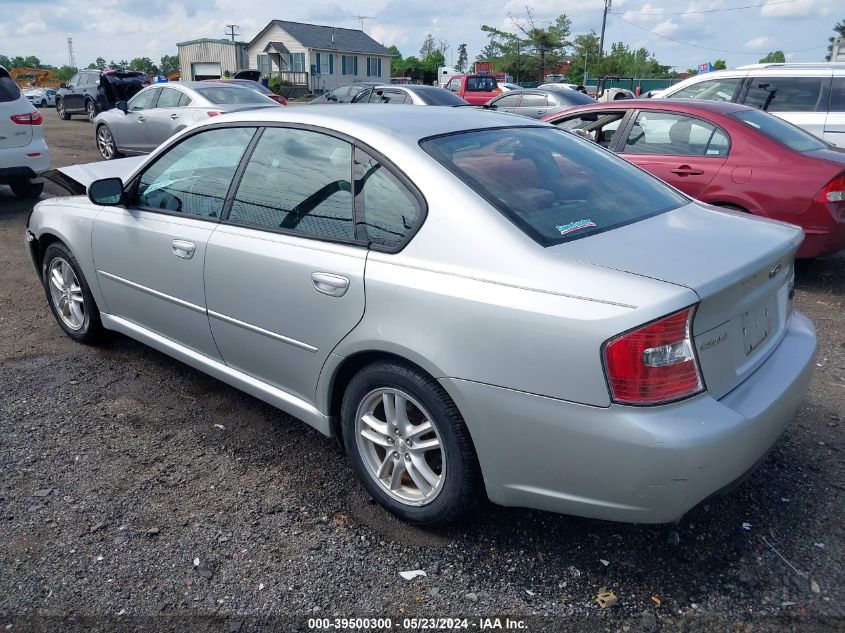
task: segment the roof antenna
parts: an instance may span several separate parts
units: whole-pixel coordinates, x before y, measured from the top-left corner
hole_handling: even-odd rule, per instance
[[[353,19],[358,20],[361,22],[361,31],[364,32],[364,24],[365,20],[374,20],[375,18],[370,16],[358,15],[357,16],[353,16]]]

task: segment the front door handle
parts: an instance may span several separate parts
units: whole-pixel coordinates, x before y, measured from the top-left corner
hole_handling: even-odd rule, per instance
[[[171,243],[173,254],[182,259],[191,259],[195,253],[196,245],[192,242],[178,239],[174,239]]]
[[[139,116],[137,120],[137,121],[142,123],[145,122],[145,118],[143,116]]]
[[[702,175],[704,172],[701,170],[695,169],[687,165],[681,165],[675,169],[669,170],[673,173],[681,176],[698,175]]]
[[[314,272],[311,277],[314,288],[319,292],[326,295],[334,297],[340,297],[344,295],[348,289],[350,283],[348,278],[328,273],[318,272]]]

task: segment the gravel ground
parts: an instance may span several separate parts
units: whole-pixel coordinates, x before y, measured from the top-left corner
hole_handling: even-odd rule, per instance
[[[845,256],[798,263],[796,305],[813,319],[819,331],[819,365],[803,408],[761,469],[736,491],[691,511],[679,527],[680,545],[668,545],[664,527],[616,524],[483,504],[461,524],[429,532],[399,523],[367,497],[335,444],[291,417],[121,335],[100,349],[73,344],[55,324],[21,243],[30,203],[17,202],[0,186],[0,379],[4,385],[0,417],[0,625],[9,630],[308,630],[308,617],[389,616],[400,631],[405,617],[467,617],[469,630],[480,630],[483,617],[510,617],[532,631],[842,631],[845,627],[843,427],[845,423]],[[91,124],[79,119],[63,123],[48,109],[44,122],[55,166],[96,160]],[[619,602],[603,610],[592,599],[603,586],[614,592]],[[397,572],[422,569],[428,576],[406,582]]]

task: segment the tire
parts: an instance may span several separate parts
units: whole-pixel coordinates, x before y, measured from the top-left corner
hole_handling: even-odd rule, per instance
[[[100,314],[87,282],[77,261],[67,247],[62,242],[53,242],[45,251],[42,264],[42,280],[50,307],[57,322],[69,337],[80,343],[91,344],[104,339],[105,330],[102,325]],[[62,281],[53,278],[57,270]],[[72,273],[62,275],[62,271],[67,271],[66,265]],[[75,310],[67,306],[76,306]]]
[[[397,361],[380,361],[364,367],[351,380],[343,396],[341,419],[345,450],[357,475],[369,493],[391,513],[412,524],[430,526],[454,521],[477,502],[481,492],[481,473],[472,440],[457,408],[443,388],[433,379],[419,370]],[[391,402],[390,409],[400,411],[399,402],[406,415],[391,415],[384,401]],[[401,430],[390,423],[396,419]]]
[[[118,151],[112,132],[107,125],[103,124],[96,129],[95,137],[98,151],[105,160],[110,160],[119,158],[123,155]]]
[[[85,102],[85,112],[87,119],[88,117],[89,122],[93,123],[95,118],[97,115],[97,110],[96,105],[93,100],[87,99]]]
[[[56,103],[56,107],[59,118],[66,121],[71,119],[71,115],[66,112],[64,105],[63,100],[57,99]]]
[[[32,182],[28,179],[13,180],[9,185],[15,197],[19,199],[39,198],[44,188],[44,183],[40,182],[36,183]]]
[[[40,103],[39,107],[44,108],[48,107],[47,106],[47,102],[46,99],[42,99],[41,103]]]

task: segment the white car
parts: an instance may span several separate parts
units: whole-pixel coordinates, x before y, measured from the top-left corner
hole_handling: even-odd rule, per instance
[[[544,83],[537,87],[540,89],[551,89],[556,90],[565,89],[578,90],[578,84],[559,82],[552,82],[550,83]]]
[[[35,106],[43,108],[55,106],[56,90],[49,88],[34,88],[26,91],[24,94],[28,101]]]
[[[43,117],[23,94],[6,69],[0,66],[0,185],[9,185],[14,195],[19,198],[39,197],[43,189],[43,183],[37,176],[49,167],[50,158],[42,127]]]

